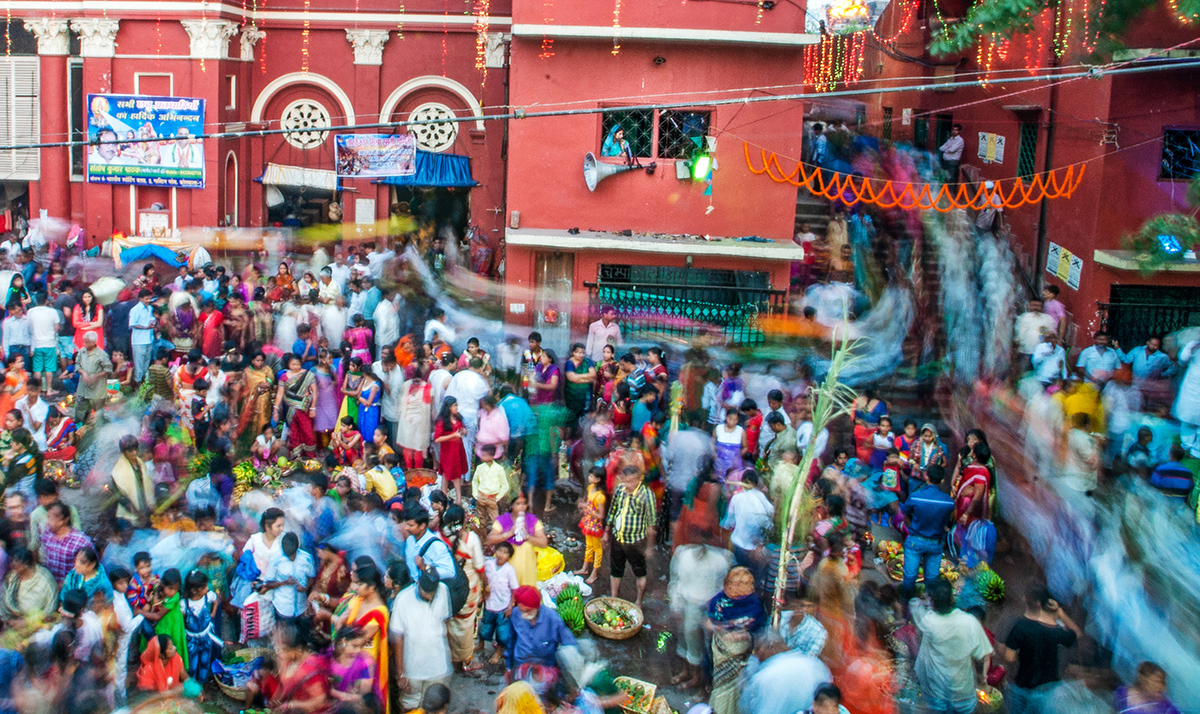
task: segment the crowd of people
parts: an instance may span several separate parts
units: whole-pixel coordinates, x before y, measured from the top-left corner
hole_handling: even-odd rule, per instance
[[[1004,692],[1012,712],[1033,711],[1038,689],[1060,679],[1058,647],[1072,647],[1082,631],[1040,584],[1025,593],[1025,612],[1002,641],[984,627],[989,601],[968,585],[995,558],[997,471],[986,433],[972,429],[957,449],[935,423],[894,415],[886,400],[868,388],[825,429],[814,429],[810,371],[786,381],[738,362],[720,364],[698,347],[676,356],[657,346],[626,344],[615,310],[607,307],[561,358],[535,333],[485,349],[438,309],[411,306],[387,277],[400,257],[383,242],[302,264],[180,265],[173,277],[146,263],[124,289],[104,299],[64,272],[62,258],[0,246],[14,268],[0,334],[5,363],[0,451],[6,486],[0,597],[0,686],[8,711],[104,712],[149,694],[218,697],[216,682],[237,683],[241,706],[296,712],[452,710],[452,678],[504,671],[497,712],[612,712],[628,701],[609,671],[538,589],[557,573],[643,606],[658,566],[666,578],[676,655],[673,685],[705,700],[693,714],[892,712],[906,695],[937,712],[969,713],[1017,667]],[[1087,499],[1106,469],[1134,468],[1168,494],[1191,495],[1191,472],[1171,410],[1186,424],[1199,390],[1177,391],[1159,340],[1122,354],[1102,335],[1071,364],[1058,356],[1063,317],[1050,298],[1017,319],[1016,344],[1066,429],[1068,481]],[[1171,712],[1163,670],[1148,661],[1115,698],[1119,712]],[[873,563],[882,538],[904,546],[896,585]],[[795,543],[779,548],[796,498],[807,515]],[[582,563],[550,522],[552,517],[582,540]],[[1188,366],[1194,342],[1178,356]]]

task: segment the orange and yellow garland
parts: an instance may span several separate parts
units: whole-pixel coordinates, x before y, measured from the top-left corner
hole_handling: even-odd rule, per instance
[[[981,184],[973,189],[967,184],[941,185],[935,194],[929,184],[916,185],[906,182],[898,192],[891,180],[882,180],[881,188],[874,187],[880,180],[825,171],[797,162],[795,169],[789,173],[784,171],[775,153],[760,149],[763,164],[761,169],[754,167],[748,143],[743,144],[748,169],[755,175],[766,174],[777,183],[788,183],[830,200],[842,200],[847,206],[862,202],[885,209],[898,208],[905,210],[917,209],[944,212],[967,208],[981,210],[989,206],[1013,209],[1045,199],[1069,198],[1082,181],[1086,164],[1068,165],[1060,183],[1056,171],[1035,175],[1027,186],[1022,178],[1015,178],[1007,192],[998,180],[990,190]]]

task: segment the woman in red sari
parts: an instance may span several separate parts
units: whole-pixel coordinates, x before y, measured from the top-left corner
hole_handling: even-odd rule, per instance
[[[202,305],[200,318],[201,330],[201,350],[204,356],[211,359],[218,357],[223,353],[224,337],[224,331],[223,327],[224,315],[215,308],[215,304],[210,300],[206,300]]]
[[[303,369],[300,357],[290,353],[287,363],[287,370],[280,376],[273,411],[273,421],[278,422],[286,416],[286,422],[289,426],[288,443],[289,454],[293,458],[310,458],[315,454],[316,442],[314,427],[317,394],[316,381],[312,373]]]
[[[306,636],[295,624],[284,622],[277,626],[274,641],[278,667],[279,688],[270,702],[270,711],[283,714],[323,714],[331,709],[328,660],[309,649]]]

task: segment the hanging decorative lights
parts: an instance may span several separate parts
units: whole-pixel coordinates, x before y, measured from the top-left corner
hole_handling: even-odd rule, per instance
[[[310,14],[311,0],[304,0],[302,18],[302,30],[301,35],[302,39],[301,54],[301,73],[309,73],[310,45]]]
[[[619,35],[620,31],[620,22],[621,0],[615,0],[613,16],[613,46],[612,53],[614,56],[619,54],[621,48]]]
[[[553,47],[553,39],[549,35],[544,33],[542,41],[541,50],[539,54],[539,59],[547,59],[554,56]],[[546,25],[553,23],[552,11],[553,7],[553,0],[543,0],[543,10],[544,12],[543,23]]]
[[[487,71],[487,40],[490,21],[490,0],[475,0],[475,15],[474,29],[476,33],[476,45],[475,68],[482,73],[482,80],[481,84],[486,83]]]
[[[849,85],[856,84],[862,74],[866,32],[856,32],[844,35],[825,35],[817,45],[810,45],[804,49],[804,83],[811,86],[817,91],[829,91],[839,82]]]

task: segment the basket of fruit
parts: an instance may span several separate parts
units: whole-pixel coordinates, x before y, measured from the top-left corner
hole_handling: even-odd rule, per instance
[[[649,714],[652,709],[656,691],[656,685],[630,677],[621,676],[614,679],[616,687],[629,696],[629,700],[620,707],[624,710],[636,714]]]
[[[422,468],[420,469],[407,469],[404,473],[407,486],[420,488],[429,485],[434,485],[437,481],[437,474],[435,470]]]
[[[269,648],[251,647],[239,650],[222,663],[228,667],[242,669],[238,665],[248,665],[258,658],[264,657],[272,652]],[[231,684],[224,681],[222,676],[214,676],[213,678],[222,692],[228,697],[240,703],[246,700],[247,688],[244,683],[240,685]]]
[[[631,638],[639,632],[644,621],[643,613],[636,605],[623,599],[610,597],[598,597],[588,602],[584,609],[585,621],[588,627],[596,634],[607,639],[620,640]]]

